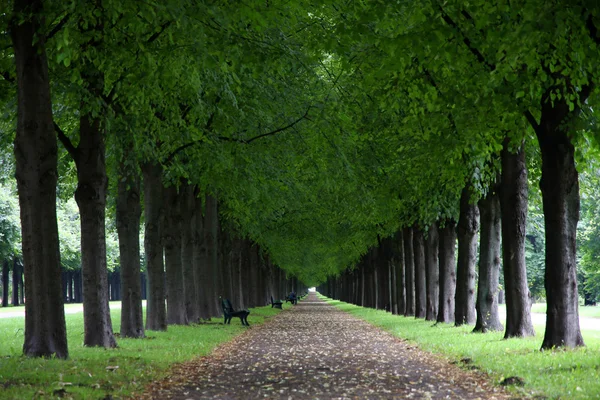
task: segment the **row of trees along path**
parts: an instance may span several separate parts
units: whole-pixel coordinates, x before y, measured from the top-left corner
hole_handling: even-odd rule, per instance
[[[177,366],[164,381],[154,383],[141,398],[170,398],[175,399],[220,398],[228,399],[245,398],[413,398],[507,399],[511,397],[501,389],[490,384],[484,375],[471,371],[465,371],[402,340],[396,338],[318,299],[316,293],[310,293],[307,298],[291,310],[283,312],[261,327],[254,327],[234,340],[220,347],[211,355]]]
[[[68,357],[61,277],[62,262],[56,210],[57,191],[73,193],[79,209],[85,346],[116,347],[108,305],[106,241],[106,205],[114,202],[124,289],[121,336],[144,337],[144,329],[160,330],[219,311],[215,294],[240,288],[242,262],[253,264],[259,252],[239,249],[254,241],[270,256],[264,270],[282,288],[289,275],[311,286],[323,283],[329,275],[339,277],[330,289],[363,304],[459,324],[474,322],[476,235],[481,220],[480,307],[483,316],[494,316],[501,234],[507,307],[506,336],[532,336],[524,252],[528,193],[527,155],[538,173],[545,226],[545,287],[548,315],[542,349],[583,346],[578,317],[576,232],[580,210],[579,175],[575,162],[580,150],[590,163],[597,163],[597,118],[600,9],[598,3],[526,0],[526,7],[492,6],[486,1],[407,2],[289,2],[275,6],[267,1],[200,4],[174,0],[165,3],[93,0],[76,7],[68,2],[26,0],[4,3],[0,21],[0,89],[9,131],[14,131],[14,161],[21,217],[23,267],[27,291],[24,355]],[[144,216],[144,248],[149,291],[146,326],[142,324],[139,233],[142,211]],[[260,296],[244,306],[264,304],[269,290],[248,289]],[[491,318],[481,321],[482,330],[499,328]],[[345,272],[364,256],[365,268]],[[257,271],[250,282],[265,282]],[[459,250],[455,265],[454,246],[458,238]],[[432,233],[439,229],[439,248]]]

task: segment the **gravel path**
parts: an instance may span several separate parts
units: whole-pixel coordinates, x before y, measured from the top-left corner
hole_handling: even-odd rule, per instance
[[[283,312],[262,326],[253,327],[233,341],[221,346],[211,355],[175,367],[167,380],[153,384],[141,398],[164,399],[353,399],[357,398],[380,399],[507,399],[512,398],[506,392],[490,383],[485,376],[475,371],[465,371],[443,359],[420,350],[409,343],[401,340],[318,299],[312,292],[307,298],[292,309]]]

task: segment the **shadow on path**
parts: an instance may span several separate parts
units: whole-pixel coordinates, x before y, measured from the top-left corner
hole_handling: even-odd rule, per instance
[[[510,395],[492,384],[482,374],[466,371],[391,335],[318,299],[313,292],[292,309],[283,312],[264,325],[252,328],[231,342],[221,346],[211,355],[175,367],[167,380],[153,384],[141,398],[171,399],[352,399],[357,398],[382,399],[409,398],[432,399],[510,399]]]

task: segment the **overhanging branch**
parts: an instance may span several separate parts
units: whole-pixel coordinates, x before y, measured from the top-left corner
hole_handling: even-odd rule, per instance
[[[57,123],[53,121],[55,131],[56,131],[58,138],[71,156],[76,162],[77,164],[77,159],[78,153],[77,149],[72,143],[69,138],[65,135],[64,131],[59,127]]]

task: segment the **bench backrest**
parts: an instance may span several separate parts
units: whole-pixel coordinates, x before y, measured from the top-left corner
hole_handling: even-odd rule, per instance
[[[225,314],[229,314],[233,312],[234,312],[234,310],[231,303],[229,299],[222,299],[222,309]]]

